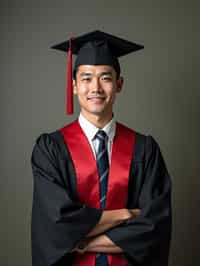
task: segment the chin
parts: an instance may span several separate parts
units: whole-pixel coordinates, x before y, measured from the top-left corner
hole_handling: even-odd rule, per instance
[[[112,109],[111,111],[107,108],[105,108],[105,106],[93,106],[89,108],[83,108],[83,111],[84,109],[86,113],[89,114],[99,116],[106,116],[110,114],[111,112],[112,114]]]
[[[104,113],[105,112],[105,108],[100,106],[98,108],[97,106],[95,107],[92,108],[92,107],[87,110],[91,113],[98,113],[96,114],[100,113]]]
[[[104,111],[97,110],[93,110],[89,112],[92,114],[97,115],[104,115],[105,114]]]

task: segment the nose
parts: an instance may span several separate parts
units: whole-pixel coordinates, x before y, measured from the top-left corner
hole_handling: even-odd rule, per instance
[[[99,92],[99,94],[102,90],[101,83],[100,84],[100,79],[98,77],[94,77],[96,78],[93,78],[92,87],[92,92]]]

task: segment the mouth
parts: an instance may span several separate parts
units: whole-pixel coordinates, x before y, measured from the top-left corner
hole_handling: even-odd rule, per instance
[[[89,101],[96,102],[101,102],[105,100],[105,97],[101,96],[91,96],[87,97],[88,102]]]

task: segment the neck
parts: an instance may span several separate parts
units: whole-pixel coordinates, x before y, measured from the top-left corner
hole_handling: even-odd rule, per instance
[[[102,128],[112,119],[113,115],[111,112],[111,114],[106,116],[107,117],[103,116],[99,116],[94,114],[87,115],[82,111],[81,110],[81,114],[90,122],[98,128]]]

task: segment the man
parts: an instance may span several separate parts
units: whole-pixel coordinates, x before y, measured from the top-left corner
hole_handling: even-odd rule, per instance
[[[113,106],[116,98],[122,89],[123,79],[120,74],[119,56],[138,50],[144,47],[99,31],[95,31],[61,44],[54,46],[53,48],[78,54],[74,67],[73,92],[77,96],[81,111],[78,119],[54,132],[42,134],[37,140],[32,153],[32,165],[34,180],[34,187],[32,217],[32,256],[33,266],[66,265],[108,266],[122,266],[126,265],[145,266],[164,266],[168,265],[168,259],[171,230],[171,182],[158,145],[152,137],[140,134],[117,122],[113,114]]]

